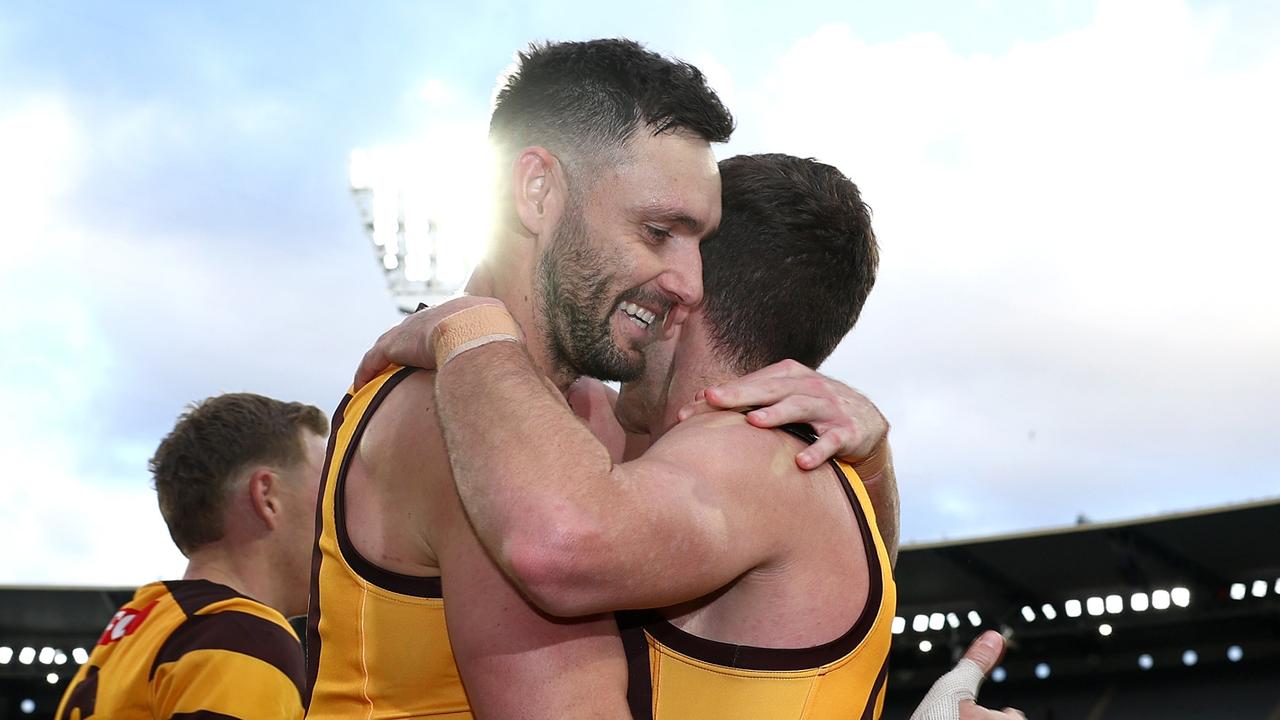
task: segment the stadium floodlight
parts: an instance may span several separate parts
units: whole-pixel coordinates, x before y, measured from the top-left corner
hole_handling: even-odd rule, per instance
[[[1057,616],[1056,610],[1053,605],[1049,603],[1044,603],[1041,608],[1042,614],[1047,620],[1054,620]]]
[[[916,632],[923,632],[928,629],[929,621],[928,615],[918,614],[913,618],[912,629]]]
[[[1195,650],[1189,649],[1182,654],[1182,661],[1185,666],[1194,666],[1198,661],[1198,654]]]
[[[925,653],[930,652],[932,648],[932,643],[928,640],[924,640],[919,643],[919,650]]]
[[[1099,626],[1098,630],[1101,636],[1111,636],[1113,629],[1111,625],[1106,623],[1104,623]]]
[[[1165,610],[1169,608],[1171,603],[1170,594],[1167,590],[1161,589],[1152,591],[1151,598],[1152,607],[1157,610]]]
[[[46,677],[47,682],[52,685],[57,683],[60,677],[55,673],[49,673]]]
[[[1047,679],[1051,673],[1051,669],[1048,663],[1042,662],[1035,666],[1035,675],[1039,680]]]
[[[57,652],[52,647],[43,647],[40,651],[38,659],[41,664],[52,664]]]
[[[1280,595],[1280,578],[1278,578],[1275,583],[1275,587],[1274,587],[1276,595]]]
[[[1105,610],[1105,603],[1102,597],[1092,596],[1087,599],[1086,606],[1088,613],[1092,616],[1099,616],[1103,614]]]
[[[976,611],[972,610],[968,612],[968,619],[973,627],[977,627],[981,625],[982,621],[981,617]]]
[[[892,634],[896,635],[901,634],[905,629],[905,618],[895,616],[892,622],[891,628]]]
[[[0,646],[0,665],[8,665],[14,654],[13,649],[7,646]]]
[[[1145,612],[1150,607],[1149,596],[1144,592],[1136,592],[1131,595],[1130,602],[1131,609],[1136,612]]]
[[[18,658],[19,662],[24,665],[30,665],[35,660],[36,654],[36,650],[31,647],[24,647],[19,653]]]
[[[83,647],[75,647],[72,652],[72,657],[77,664],[84,664],[88,658],[88,653]]]
[[[1036,615],[1034,611],[1031,607],[1027,606],[1023,606],[1021,609],[1021,613],[1024,618],[1028,622],[1032,622],[1036,620]]]
[[[68,659],[67,655],[62,651],[57,651],[53,659],[53,664],[58,665],[62,665],[66,663]]]
[[[1068,599],[1064,604],[1064,609],[1068,617],[1075,618],[1082,616],[1082,605],[1080,600],[1072,598],[1074,599]]]
[[[1263,580],[1258,580],[1253,583],[1252,590],[1252,594],[1256,597],[1265,597],[1267,590],[1267,583]]]
[[[1007,676],[1007,672],[1003,666],[998,666],[991,672],[991,677],[994,682],[999,683],[1003,682]]]
[[[1143,670],[1149,670],[1153,667],[1154,663],[1152,656],[1145,653],[1138,656],[1138,666]]]
[[[1227,652],[1227,657],[1230,662],[1239,662],[1243,657],[1243,649],[1238,645],[1233,645],[1228,647]]]
[[[1244,583],[1232,583],[1229,593],[1232,600],[1241,600],[1247,595],[1247,589]]]
[[[1181,608],[1185,608],[1189,606],[1191,597],[1189,589],[1185,587],[1175,587],[1170,590],[1171,600],[1173,604]]]
[[[952,629],[957,629],[960,625],[960,621],[958,616],[953,612],[949,612],[946,617],[947,623]]]
[[[464,128],[439,134],[433,142],[353,150],[349,159],[349,183],[364,229],[368,235],[395,302],[402,312],[412,312],[421,302],[436,304],[460,292],[484,253],[491,226],[491,202],[490,174],[494,165],[482,128]]]
[[[934,612],[929,617],[929,629],[936,631],[943,629],[945,622],[945,616],[940,612]]]
[[[31,698],[25,698],[19,703],[20,711],[24,714],[33,714],[36,709],[36,703]]]
[[[1113,594],[1107,596],[1105,599],[1105,603],[1106,611],[1111,614],[1117,614],[1123,612],[1123,598],[1119,595]]]

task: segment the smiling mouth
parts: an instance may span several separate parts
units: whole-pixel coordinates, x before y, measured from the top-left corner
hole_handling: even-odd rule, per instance
[[[642,329],[648,330],[658,317],[655,313],[643,307],[631,302],[623,302],[618,304],[617,308],[623,312],[632,322]]]

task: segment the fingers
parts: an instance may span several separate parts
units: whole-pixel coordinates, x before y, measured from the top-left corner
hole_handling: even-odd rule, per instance
[[[705,397],[708,402],[723,409],[771,405],[780,401],[790,395],[808,393],[813,389],[806,385],[804,379],[790,378],[759,378],[748,380],[742,378],[722,385],[706,388]]]
[[[827,420],[834,410],[829,401],[808,395],[790,395],[782,398],[772,405],[748,412],[747,417],[753,426],[771,428],[797,422],[816,424]]]
[[[839,438],[840,434],[837,430],[831,430],[819,436],[817,441],[804,450],[797,454],[796,459],[797,465],[804,470],[813,470],[832,458],[841,455],[841,449],[843,445]]]
[[[964,700],[959,703],[959,720],[1026,720],[1026,715],[1014,708],[1007,707],[999,711],[992,710],[978,705],[970,700]]]
[[[982,671],[983,675],[989,674],[999,663],[1003,655],[1005,647],[1004,637],[998,632],[994,630],[988,630],[976,639],[965,652],[964,657],[976,663]]]

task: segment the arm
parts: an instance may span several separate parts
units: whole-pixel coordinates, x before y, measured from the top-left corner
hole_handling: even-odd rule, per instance
[[[627,670],[615,623],[610,616],[567,621],[546,617],[524,599],[481,547],[458,502],[432,403],[432,381],[428,373],[416,373],[395,389],[372,420],[362,447],[371,467],[406,473],[420,489],[419,501],[406,503],[419,506],[417,525],[441,572],[449,639],[472,709],[478,718],[630,718],[625,699]],[[383,487],[391,479],[382,477]]]
[[[702,596],[775,557],[796,520],[785,503],[771,502],[767,493],[785,484],[734,468],[772,468],[794,473],[793,448],[780,433],[772,443],[736,413],[711,413],[676,427],[636,461],[615,465],[605,447],[574,417],[558,394],[548,390],[520,344],[501,342],[470,350],[446,365],[437,375],[436,396],[459,496],[480,539],[502,567],[537,605],[556,615],[578,615],[626,607],[659,607]]]

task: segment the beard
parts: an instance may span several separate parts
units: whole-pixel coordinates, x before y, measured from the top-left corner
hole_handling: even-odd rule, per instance
[[[630,354],[618,346],[613,337],[611,319],[617,303],[627,298],[614,296],[617,275],[607,271],[610,266],[617,267],[618,263],[591,244],[588,231],[580,209],[576,203],[569,207],[548,248],[539,260],[538,275],[545,339],[555,362],[577,375],[626,382],[640,378],[646,364],[642,353]]]

